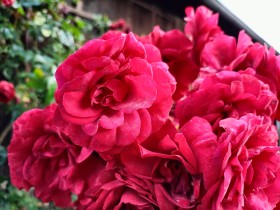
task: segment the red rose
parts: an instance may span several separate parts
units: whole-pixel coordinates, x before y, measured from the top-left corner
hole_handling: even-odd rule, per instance
[[[145,180],[141,178],[132,176],[133,174],[126,175],[115,173],[115,178],[101,186],[97,190],[97,186],[93,186],[94,190],[90,188],[86,193],[87,197],[80,201],[80,205],[76,206],[78,210],[91,209],[114,209],[118,210],[123,209],[155,209],[155,201],[153,201],[152,195],[149,191],[153,186],[149,180]],[[108,174],[101,174],[103,175],[108,177]]]
[[[245,59],[248,48],[252,45],[252,41],[244,31],[239,33],[238,42],[235,37],[229,36],[224,34],[220,34],[215,37],[210,41],[206,43],[201,53],[201,62],[203,67],[216,69],[216,71],[223,70],[232,70],[241,62]]]
[[[203,6],[199,6],[194,12],[194,7],[187,7],[185,10],[187,16],[185,19],[187,22],[185,26],[185,33],[188,38],[192,41],[193,45],[194,46],[193,51],[195,61],[199,66],[200,62],[200,58],[201,52],[204,47],[204,45],[214,37],[219,34],[223,33],[218,25],[218,14],[213,14],[213,12],[207,8]]]
[[[270,86],[271,90],[273,90],[277,96],[278,100],[280,100],[280,55],[276,56],[274,49],[270,48],[269,51],[265,46],[264,49],[263,58],[259,65],[255,68],[257,74],[261,80],[262,80]],[[280,121],[280,105],[278,104],[277,112],[276,115],[276,119]]]
[[[201,69],[200,76],[204,77],[222,70],[238,71],[242,71],[248,68],[253,68],[256,72],[256,76],[261,80],[270,86],[270,89],[277,95],[278,101],[280,97],[280,57],[276,55],[275,51],[271,48],[269,49],[265,46],[259,43],[253,43],[250,37],[242,30],[239,34],[237,42],[234,37],[233,37],[222,34],[217,35],[213,39],[206,43],[201,53],[200,57],[201,65]],[[276,116],[276,119],[280,119],[280,107],[278,104]]]
[[[14,86],[13,84],[6,81],[0,81],[0,102],[4,103],[8,103],[9,102],[15,98],[15,93]]]
[[[151,43],[154,45],[160,50],[162,56],[162,60],[168,64],[170,73],[174,76],[177,83],[175,92],[173,95],[173,100],[179,100],[185,93],[189,89],[189,85],[197,78],[199,72],[199,68],[194,61],[194,59],[192,56],[193,43],[188,39],[184,33],[176,29],[165,32],[160,29],[158,25],[152,30],[154,31],[147,36],[139,39],[143,42]]]
[[[274,78],[277,78],[275,74],[277,70],[275,69],[277,64],[275,64],[277,57],[273,49],[268,50],[266,47],[259,43],[253,43],[251,39],[244,31],[240,31],[237,41],[234,37],[223,34],[220,34],[212,38],[213,39],[206,43],[201,53],[200,58],[202,67],[202,71],[209,69],[215,72],[223,70],[237,71],[244,70],[249,67],[254,69],[263,76],[267,76],[270,80],[272,75]],[[273,73],[269,73],[270,71],[266,68],[273,68]]]
[[[34,187],[36,196],[45,202],[54,201],[59,206],[65,207],[71,205],[71,186],[67,185],[66,178],[74,165],[83,161],[91,154],[91,151],[73,144],[68,137],[59,130],[53,123],[53,118],[54,112],[57,106],[54,104],[43,110],[35,109],[26,112],[15,121],[13,129],[13,136],[10,144],[8,148],[8,160],[10,168],[11,181],[17,188],[28,190],[32,187]]]
[[[111,164],[103,160],[97,153],[93,153],[89,158],[81,163],[77,164],[69,171],[69,175],[67,177],[67,184],[71,187],[71,191],[77,195],[78,195],[78,199],[74,204],[78,210],[89,209],[118,209],[130,206],[136,207],[138,209],[154,206],[155,201],[153,199],[153,186],[149,180],[144,180],[141,178],[137,177],[133,174],[128,172],[120,165],[116,165],[113,167],[107,167]]]
[[[203,189],[202,175],[199,163],[197,163],[195,155],[199,153],[202,154],[202,149],[206,149],[211,144],[205,141],[205,144],[196,145],[192,148],[182,133],[176,134],[176,130],[169,122],[158,132],[153,134],[146,140],[141,143],[140,148],[133,144],[121,153],[121,162],[130,173],[147,181],[151,180],[152,182],[156,205],[160,209],[194,209],[200,201],[201,198],[204,193]],[[206,152],[202,157],[207,158]],[[217,137],[213,134],[212,132],[212,137]],[[202,128],[200,132],[204,132]],[[195,138],[199,138],[198,134]]]
[[[111,24],[109,27],[110,30],[117,30],[121,31],[125,33],[129,33],[131,31],[130,27],[126,22],[124,19],[120,19],[112,23]]]
[[[251,69],[247,69],[247,71],[242,73],[229,71],[222,71],[214,75],[206,77],[201,83],[197,91],[192,92],[183,100],[178,103],[175,110],[175,113],[180,122],[181,127],[189,120],[193,117],[196,116],[202,117],[209,121],[212,125],[214,130],[216,130],[220,120],[230,117],[238,118],[249,113],[265,116],[267,118],[274,118],[278,102],[278,101],[274,93],[270,90],[268,85],[265,84],[254,76],[254,71]]]
[[[280,158],[278,152],[277,142],[278,136],[276,130],[271,127],[271,122],[265,122],[264,118],[252,114],[248,114],[239,119],[229,118],[222,120],[219,125],[223,132],[218,136],[216,149],[212,155],[208,160],[209,164],[202,168],[205,183],[206,193],[198,207],[199,210],[210,209],[273,209],[279,201],[280,190],[279,175]],[[188,126],[189,122],[184,129],[186,133],[193,132],[193,128]]]
[[[117,152],[125,146],[130,144],[136,140],[140,141],[144,139],[153,131],[158,130],[168,117],[172,102],[172,93],[174,92],[175,84],[174,78],[169,74],[167,65],[161,62],[160,54],[154,46],[145,44],[137,41],[133,34],[109,33],[103,36],[104,38],[96,39],[88,42],[79,50],[68,58],[59,67],[56,73],[58,88],[55,95],[56,100],[59,106],[60,114],[64,120],[76,126],[91,138],[86,140],[76,138],[72,140],[75,144],[92,148],[99,152]]]
[[[13,5],[14,1],[15,0],[2,0],[2,5],[7,6],[5,7],[9,7]]]
[[[206,73],[215,73],[219,71],[224,70],[237,71],[244,70],[249,67],[255,69],[259,66],[264,56],[264,47],[258,43],[254,44],[249,36],[242,30],[239,34],[238,39],[224,34],[220,34],[214,37],[213,39],[206,43],[201,53],[200,59],[201,63],[201,76]]]
[[[79,192],[78,199],[75,204],[78,210],[91,209],[118,209],[129,208],[129,207],[137,209],[154,209],[155,203],[153,192],[153,186],[150,180],[146,180],[136,176],[133,174],[128,172],[120,166],[114,169],[108,169],[105,162],[100,161],[100,157],[91,157],[92,161],[86,163],[86,161],[76,168],[76,173],[71,173],[74,175],[69,180],[72,185],[76,189],[75,193]],[[78,188],[82,185],[85,187],[81,192]]]

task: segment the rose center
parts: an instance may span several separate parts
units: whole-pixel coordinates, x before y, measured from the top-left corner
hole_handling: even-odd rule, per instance
[[[173,194],[174,195],[181,196],[185,197],[190,198],[193,192],[192,179],[191,175],[185,170],[184,170],[179,162],[175,161],[170,161],[168,165],[169,169],[171,170],[174,177],[171,183],[171,190]]]
[[[100,87],[96,89],[96,90],[92,92],[91,97],[91,105],[98,104],[102,105],[103,106],[110,106],[112,105],[114,100],[113,96],[113,92],[109,89],[105,87]]]
[[[33,155],[38,158],[46,158],[57,157],[61,155],[65,150],[65,145],[59,141],[58,140],[59,137],[55,135],[44,135],[37,140],[33,147]]]
[[[178,202],[183,202],[187,201],[188,202],[192,199],[194,191],[193,185],[193,181],[192,177],[184,168],[179,161],[172,160],[170,161],[166,161],[162,166],[160,170],[161,175],[166,178],[166,182],[163,184],[166,190],[171,193],[172,197]]]

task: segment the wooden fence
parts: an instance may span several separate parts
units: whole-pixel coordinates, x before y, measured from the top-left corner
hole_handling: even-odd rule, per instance
[[[163,10],[160,8],[152,5],[142,0],[84,0],[80,1],[76,8],[70,9],[77,14],[86,18],[92,17],[92,14],[106,14],[112,20],[116,20],[122,18],[132,27],[132,31],[140,35],[148,34],[152,29],[155,25],[159,25],[163,30],[167,30],[171,29],[176,28],[183,30],[184,24],[185,24],[182,18],[180,18],[167,12],[167,10]]]

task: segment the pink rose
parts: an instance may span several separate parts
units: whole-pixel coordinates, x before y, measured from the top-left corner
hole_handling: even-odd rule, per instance
[[[112,23],[111,24],[109,27],[110,30],[117,30],[121,31],[125,33],[129,33],[131,30],[130,26],[128,25],[124,19],[120,19]]]
[[[80,171],[86,177],[91,173],[91,181],[88,182],[89,186],[86,190],[79,194],[78,199],[75,204],[77,210],[98,209],[104,209],[108,210],[113,209],[119,210],[120,209],[128,209],[132,208],[137,209],[154,209],[155,205],[153,186],[151,180],[146,180],[136,176],[132,173],[127,172],[124,168],[107,169],[106,164],[99,164],[99,166],[95,165],[94,169],[85,165],[84,166],[82,172],[80,167],[76,174],[77,178]],[[83,173],[86,169],[88,173],[84,174]],[[73,185],[77,184],[77,182],[72,182]],[[80,178],[84,177],[79,175]]]
[[[201,53],[200,58],[203,71],[209,69],[215,72],[223,70],[237,71],[244,70],[247,68],[252,68],[256,70],[259,75],[266,76],[270,79],[274,79],[277,78],[277,70],[274,68],[277,68],[277,57],[273,49],[268,50],[266,47],[259,43],[253,43],[251,39],[244,31],[240,31],[237,39],[233,37],[224,34],[220,34],[212,38],[213,39],[206,43]],[[269,73],[270,71],[266,68],[273,68],[273,73]]]
[[[176,133],[176,129],[168,121],[159,132],[153,134],[146,140],[142,142],[139,148],[133,144],[121,153],[121,161],[130,173],[147,181],[151,180],[152,182],[156,205],[160,209],[195,209],[201,198],[204,193],[202,178],[202,175],[199,164],[196,160],[196,154],[200,153],[210,145],[209,142],[202,143],[191,148],[189,143],[182,133]],[[202,157],[207,158],[206,152]],[[212,137],[216,137],[212,132]],[[199,138],[197,134],[196,138]]]
[[[195,62],[192,56],[193,43],[188,39],[184,33],[176,29],[165,32],[161,30],[159,26],[155,26],[153,30],[148,36],[140,38],[142,42],[150,43],[156,46],[160,51],[162,56],[162,60],[168,64],[170,73],[174,76],[177,83],[175,92],[173,95],[173,99],[176,100],[180,99],[185,93],[189,89],[189,85],[198,77],[199,69]]]
[[[248,49],[252,44],[251,38],[243,31],[240,31],[237,41],[235,37],[229,36],[224,34],[220,34],[214,37],[213,39],[206,43],[201,53],[201,61],[203,66],[213,68],[217,70],[233,70],[237,64],[234,63],[238,62],[237,65],[245,59]],[[232,64],[233,60],[235,62]]]
[[[124,174],[117,173],[111,174],[112,180],[107,182],[101,186],[97,186],[93,185],[88,191],[86,191],[84,199],[80,199],[77,206],[77,210],[93,209],[105,209],[107,210],[114,209],[118,210],[123,209],[156,209],[155,201],[153,201],[153,195],[149,191],[153,186],[149,180],[145,180],[141,178],[132,176],[133,174],[126,175]],[[106,173],[101,175],[108,177],[110,176]]]
[[[78,199],[74,205],[78,210],[89,209],[120,209],[126,207],[132,206],[140,209],[154,206],[155,201],[153,201],[153,193],[151,181],[137,177],[133,174],[128,172],[120,165],[116,165],[113,167],[109,167],[110,163],[103,160],[97,153],[93,153],[89,158],[81,163],[77,164],[69,171],[69,175],[67,177],[67,184],[71,187],[71,191],[77,195],[78,195]],[[116,157],[114,161],[118,158]]]
[[[277,95],[278,101],[280,98],[280,55],[276,56],[275,51],[273,48],[267,49],[265,46],[264,49],[263,58],[259,65],[255,68],[256,72],[260,79],[264,81],[265,83],[269,84],[270,88]],[[276,119],[280,121],[280,107],[279,103],[277,108]]]
[[[59,67],[56,73],[56,78],[58,86],[55,96],[60,112],[62,118],[69,123],[77,130],[81,130],[90,138],[86,139],[75,138],[71,139],[75,144],[88,147],[100,152],[108,152],[115,153],[120,151],[124,147],[132,143],[137,140],[140,141],[144,139],[153,131],[158,130],[168,117],[172,102],[172,97],[175,87],[175,82],[173,77],[169,74],[167,65],[162,62],[159,51],[153,45],[143,44],[135,39],[134,34],[111,33],[111,32],[98,39],[92,40],[87,43],[79,50],[64,61]]]
[[[223,33],[219,26],[218,25],[218,14],[213,14],[213,12],[207,8],[203,6],[199,6],[195,11],[193,7],[187,7],[185,10],[187,17],[184,19],[186,20],[185,31],[186,36],[188,37],[193,44],[194,48],[193,47],[193,51],[195,62],[199,65],[200,63],[200,58],[201,52],[204,47],[205,44],[211,40],[215,36]]]
[[[229,117],[238,118],[248,113],[252,113],[264,116],[269,119],[275,116],[278,101],[274,93],[270,90],[268,85],[265,84],[254,76],[254,72],[252,69],[248,69],[244,72],[222,71],[211,76],[209,76],[202,80],[198,90],[189,93],[186,98],[178,103],[175,110],[175,114],[179,120],[181,128],[188,120],[195,116],[202,117],[210,122],[215,131],[221,120]]]
[[[8,148],[8,160],[10,168],[10,174],[13,185],[21,189],[29,190],[31,187],[35,187],[35,195],[43,201],[45,202],[54,201],[58,206],[65,207],[71,205],[71,185],[67,184],[66,178],[74,165],[84,161],[93,151],[78,146],[72,143],[71,140],[54,125],[53,118],[54,113],[57,106],[54,104],[43,110],[35,109],[26,112],[15,121],[13,129],[13,136],[10,144]]]
[[[280,57],[276,55],[275,51],[271,48],[269,49],[265,46],[259,43],[253,43],[250,37],[242,30],[239,34],[237,42],[234,37],[233,37],[222,34],[216,36],[210,41],[206,43],[201,53],[200,62],[201,60],[201,69],[200,76],[204,77],[222,70],[238,71],[242,71],[248,68],[253,68],[256,72],[256,76],[265,83],[269,85],[271,90],[276,94],[278,99],[280,98]],[[276,119],[280,119],[280,108],[278,104],[277,110]]]
[[[238,39],[224,34],[220,34],[216,36],[205,45],[202,51],[200,56],[201,64],[201,71],[202,75],[206,73],[215,73],[219,71],[224,70],[237,71],[244,70],[249,67],[255,69],[259,66],[263,58],[264,54],[264,48],[261,44],[257,43],[253,44],[251,39],[243,30],[239,34]]]
[[[0,102],[4,103],[8,103],[9,102],[15,98],[15,93],[14,86],[13,84],[3,80],[4,81],[0,81]]]
[[[66,185],[69,186],[69,190],[76,195],[80,197],[82,197],[85,192],[95,183],[102,183],[101,179],[97,179],[96,177],[100,176],[106,165],[106,161],[101,158],[96,152],[93,152],[88,158],[83,161],[76,164],[70,169],[66,178]]]
[[[86,209],[116,209],[133,207],[137,209],[156,209],[157,203],[155,196],[154,184],[150,177],[142,175],[131,169],[132,164],[136,166],[137,170],[141,170],[141,167],[149,169],[153,166],[153,161],[150,165],[149,159],[142,161],[138,144],[136,142],[129,146],[120,154],[115,155],[112,159],[106,162],[97,153],[93,153],[93,156],[82,163],[77,165],[68,177],[68,182],[73,184],[73,192],[78,195],[78,199],[76,203],[77,209],[81,210]],[[168,124],[168,125],[172,127],[164,126],[163,125],[165,132],[172,133],[176,132],[175,128]],[[94,165],[94,170],[87,165]],[[142,164],[138,164],[138,160],[140,160]]]
[[[200,74],[201,78],[213,73],[223,70],[238,71],[242,71],[248,68],[253,68],[256,72],[256,76],[265,83],[269,85],[271,90],[276,94],[278,99],[280,98],[280,79],[280,57],[276,55],[275,51],[271,48],[269,49],[265,46],[259,43],[253,43],[250,37],[242,30],[239,34],[237,41],[234,37],[222,34],[217,35],[211,40],[207,42],[201,52],[200,59],[201,63]],[[278,104],[276,116],[276,119],[280,119],[280,108]]]
[[[271,122],[266,122],[263,117],[260,117],[253,114],[247,114],[239,119],[229,118],[220,121],[221,132],[217,140],[217,146],[211,158],[209,158],[209,165],[205,165],[201,170],[205,170],[203,175],[206,189],[206,193],[202,200],[201,205],[197,206],[199,210],[210,209],[244,209],[248,210],[259,209],[273,209],[280,200],[279,164],[280,162],[277,143],[278,136],[276,130],[271,126]],[[187,133],[193,132],[193,128],[186,124],[187,127],[182,129]],[[212,173],[208,171],[211,166]]]
[[[15,0],[2,0],[2,5],[7,6],[5,7],[9,7],[13,5],[14,1]]]

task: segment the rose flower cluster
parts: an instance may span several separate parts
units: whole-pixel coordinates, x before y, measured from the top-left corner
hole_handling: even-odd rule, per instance
[[[165,32],[156,26],[149,35],[140,37],[131,32],[109,31],[100,38],[89,41],[80,49],[66,59],[58,68],[55,75],[58,87],[55,93],[55,103],[43,109],[34,109],[26,112],[15,121],[12,140],[8,148],[8,158],[12,183],[18,188],[28,190],[32,187],[36,196],[44,202],[53,202],[58,206],[75,208],[79,210],[143,209],[180,210],[186,209],[201,210],[230,210],[235,209],[258,210],[280,209],[280,161],[277,130],[274,121],[280,119],[280,57],[276,56],[275,51],[261,44],[252,42],[251,38],[242,30],[237,38],[226,35],[218,25],[218,15],[202,6],[196,9],[186,8],[186,23],[184,32],[176,29]]]

